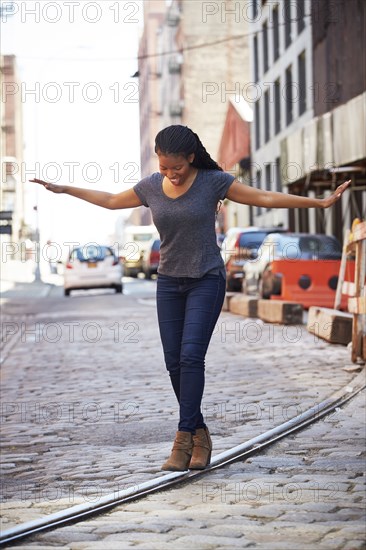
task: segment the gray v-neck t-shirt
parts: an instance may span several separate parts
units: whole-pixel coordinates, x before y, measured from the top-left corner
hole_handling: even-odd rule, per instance
[[[151,209],[153,221],[160,235],[161,243],[158,273],[166,276],[200,278],[208,273],[225,274],[224,265],[216,239],[215,222],[218,202],[224,199],[230,186],[236,178],[232,174],[217,170],[201,170],[197,172],[195,180],[189,189],[182,195],[176,198],[170,198],[164,193],[162,184],[164,177],[161,173],[155,173],[143,179],[137,184],[133,188],[143,205]]]

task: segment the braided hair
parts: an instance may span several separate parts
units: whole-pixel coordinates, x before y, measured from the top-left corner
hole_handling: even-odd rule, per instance
[[[192,166],[199,169],[216,170],[222,171],[222,169],[211,157],[204,147],[197,134],[193,132],[190,128],[180,125],[171,125],[162,130],[156,135],[155,142],[155,152],[164,154],[165,155],[181,155],[187,158],[190,154],[194,153],[194,159],[192,163]]]

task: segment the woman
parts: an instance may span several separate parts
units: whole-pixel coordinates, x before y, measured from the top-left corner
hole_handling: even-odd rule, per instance
[[[180,125],[173,125],[162,130],[156,136],[155,149],[159,162],[159,172],[145,178],[129,190],[116,194],[48,183],[38,179],[32,179],[54,193],[65,193],[109,209],[131,208],[143,205],[151,208],[153,219],[161,238],[160,260],[157,284],[157,306],[159,327],[166,365],[179,406],[179,423],[170,458],[162,466],[162,470],[181,471],[188,469],[203,469],[210,463],[212,444],[209,432],[201,412],[201,404],[204,386],[205,357],[211,336],[222,307],[225,293],[225,270],[219,249],[216,243],[215,218],[218,203],[225,198],[243,204],[268,208],[328,208],[338,200],[350,182],[346,182],[339,186],[333,194],[323,200],[261,190],[242,184],[231,175],[224,172],[210,156],[195,133],[188,128]]]

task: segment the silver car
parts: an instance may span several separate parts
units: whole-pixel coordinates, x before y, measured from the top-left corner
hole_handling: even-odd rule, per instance
[[[258,294],[263,298],[268,298],[272,295],[281,295],[281,279],[280,275],[271,271],[271,263],[275,260],[340,260],[342,252],[341,245],[335,237],[321,234],[289,233],[270,233],[263,241],[255,258],[248,260],[243,267],[243,274],[244,276],[242,288],[243,292],[247,294]]]

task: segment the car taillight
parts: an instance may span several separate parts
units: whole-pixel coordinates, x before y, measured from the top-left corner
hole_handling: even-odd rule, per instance
[[[239,260],[240,254],[240,237],[238,237],[235,243],[234,248],[235,251],[234,254],[237,259],[238,260]]]
[[[160,252],[156,251],[152,251],[150,254],[150,261],[151,263],[158,262],[160,258]]]
[[[73,266],[69,261],[66,265],[66,269],[73,269]]]

